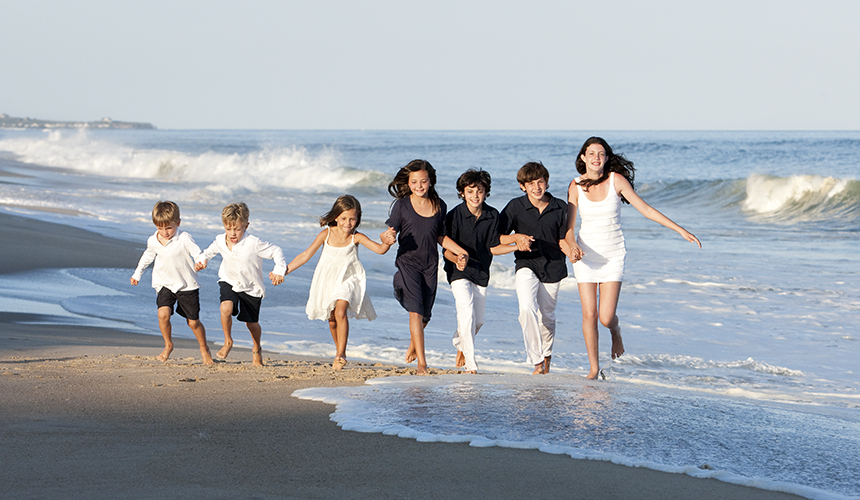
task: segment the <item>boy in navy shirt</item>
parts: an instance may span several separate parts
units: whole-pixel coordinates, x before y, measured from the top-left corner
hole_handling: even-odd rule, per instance
[[[499,216],[500,240],[503,245],[515,245],[516,287],[519,306],[519,321],[522,328],[528,362],[534,366],[533,374],[544,374],[549,373],[556,326],[555,311],[560,282],[567,276],[566,256],[571,250],[565,239],[567,228],[567,202],[554,197],[548,191],[549,173],[542,163],[536,162],[526,163],[517,173],[517,182],[526,195],[510,201]]]

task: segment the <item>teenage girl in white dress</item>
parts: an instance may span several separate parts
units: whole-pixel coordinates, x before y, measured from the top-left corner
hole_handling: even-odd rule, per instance
[[[616,155],[602,138],[592,136],[584,144],[576,161],[577,171],[582,175],[571,182],[568,193],[569,211],[567,241],[571,247],[570,257],[578,285],[583,317],[582,328],[590,365],[587,378],[596,379],[599,373],[598,322],[610,330],[612,339],[611,358],[615,359],[625,353],[616,312],[623,278],[626,250],[620,224],[620,202],[629,203],[645,217],[677,232],[685,239],[701,247],[700,241],[692,234],[652,207],[636,194],[633,187],[634,171],[633,163],[620,154]],[[578,235],[574,230],[578,211],[582,220]]]
[[[377,243],[356,230],[361,220],[361,207],[357,199],[349,194],[338,198],[329,212],[320,218],[320,225],[325,227],[306,250],[294,258],[287,267],[287,275],[305,264],[321,246],[324,246],[312,279],[306,311],[309,319],[328,320],[330,330],[336,349],[333,369],[342,369],[347,363],[346,352],[349,330],[348,317],[372,320],[376,318],[376,314],[366,290],[366,273],[358,258],[357,247],[360,244],[379,254],[385,254],[391,245]]]

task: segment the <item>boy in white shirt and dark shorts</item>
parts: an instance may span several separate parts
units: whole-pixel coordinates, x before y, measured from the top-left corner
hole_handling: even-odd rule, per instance
[[[218,272],[221,295],[220,311],[222,326],[225,336],[225,344],[215,355],[220,359],[226,359],[233,345],[232,334],[232,316],[236,316],[239,321],[245,322],[253,340],[252,357],[253,366],[263,366],[261,351],[261,328],[259,322],[259,312],[262,299],[265,295],[262,271],[262,259],[272,259],[276,262],[274,270],[269,273],[269,278],[274,286],[283,283],[286,270],[286,262],[281,248],[246,233],[249,223],[249,209],[245,203],[233,203],[222,209],[222,222],[226,233],[216,237],[212,244],[196,259],[195,270],[204,269],[211,258],[220,253],[223,259]]]
[[[152,210],[152,219],[157,228],[157,232],[148,238],[147,246],[130,281],[131,285],[137,285],[146,267],[155,262],[152,274],[152,286],[157,290],[157,299],[159,326],[166,346],[157,359],[165,363],[173,350],[171,317],[175,307],[178,314],[184,317],[198,341],[204,365],[212,365],[213,361],[206,340],[205,328],[199,319],[199,298],[197,276],[194,259],[200,254],[200,249],[189,234],[178,229],[181,221],[179,207],[172,201],[158,201]]]

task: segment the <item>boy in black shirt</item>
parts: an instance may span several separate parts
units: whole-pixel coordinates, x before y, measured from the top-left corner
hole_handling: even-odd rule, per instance
[[[457,329],[452,342],[457,349],[456,367],[464,366],[467,373],[477,373],[473,339],[483,324],[489,271],[493,256],[508,253],[516,249],[512,246],[503,246],[499,244],[498,211],[484,202],[490,191],[491,179],[489,172],[470,169],[459,177],[457,184],[458,195],[464,201],[446,215],[446,235],[468,252],[470,256],[463,271],[456,269],[457,256],[445,250],[445,269],[455,300],[457,312]]]
[[[534,366],[533,374],[549,374],[556,325],[555,310],[561,280],[567,276],[566,256],[571,249],[565,240],[567,228],[567,202],[552,196],[548,190],[549,171],[539,162],[529,162],[518,171],[517,180],[525,196],[511,200],[500,214],[500,242],[504,245],[516,245],[515,259],[516,269],[516,288],[519,305],[519,320],[522,328],[528,362]]]

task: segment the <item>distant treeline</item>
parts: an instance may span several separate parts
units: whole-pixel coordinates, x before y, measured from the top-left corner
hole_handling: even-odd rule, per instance
[[[99,121],[85,122],[75,122],[57,121],[28,118],[12,117],[5,114],[0,114],[0,128],[13,129],[43,129],[66,128],[83,128],[106,129],[155,129],[154,125],[147,123],[142,123],[115,121],[109,118],[103,118]]]

